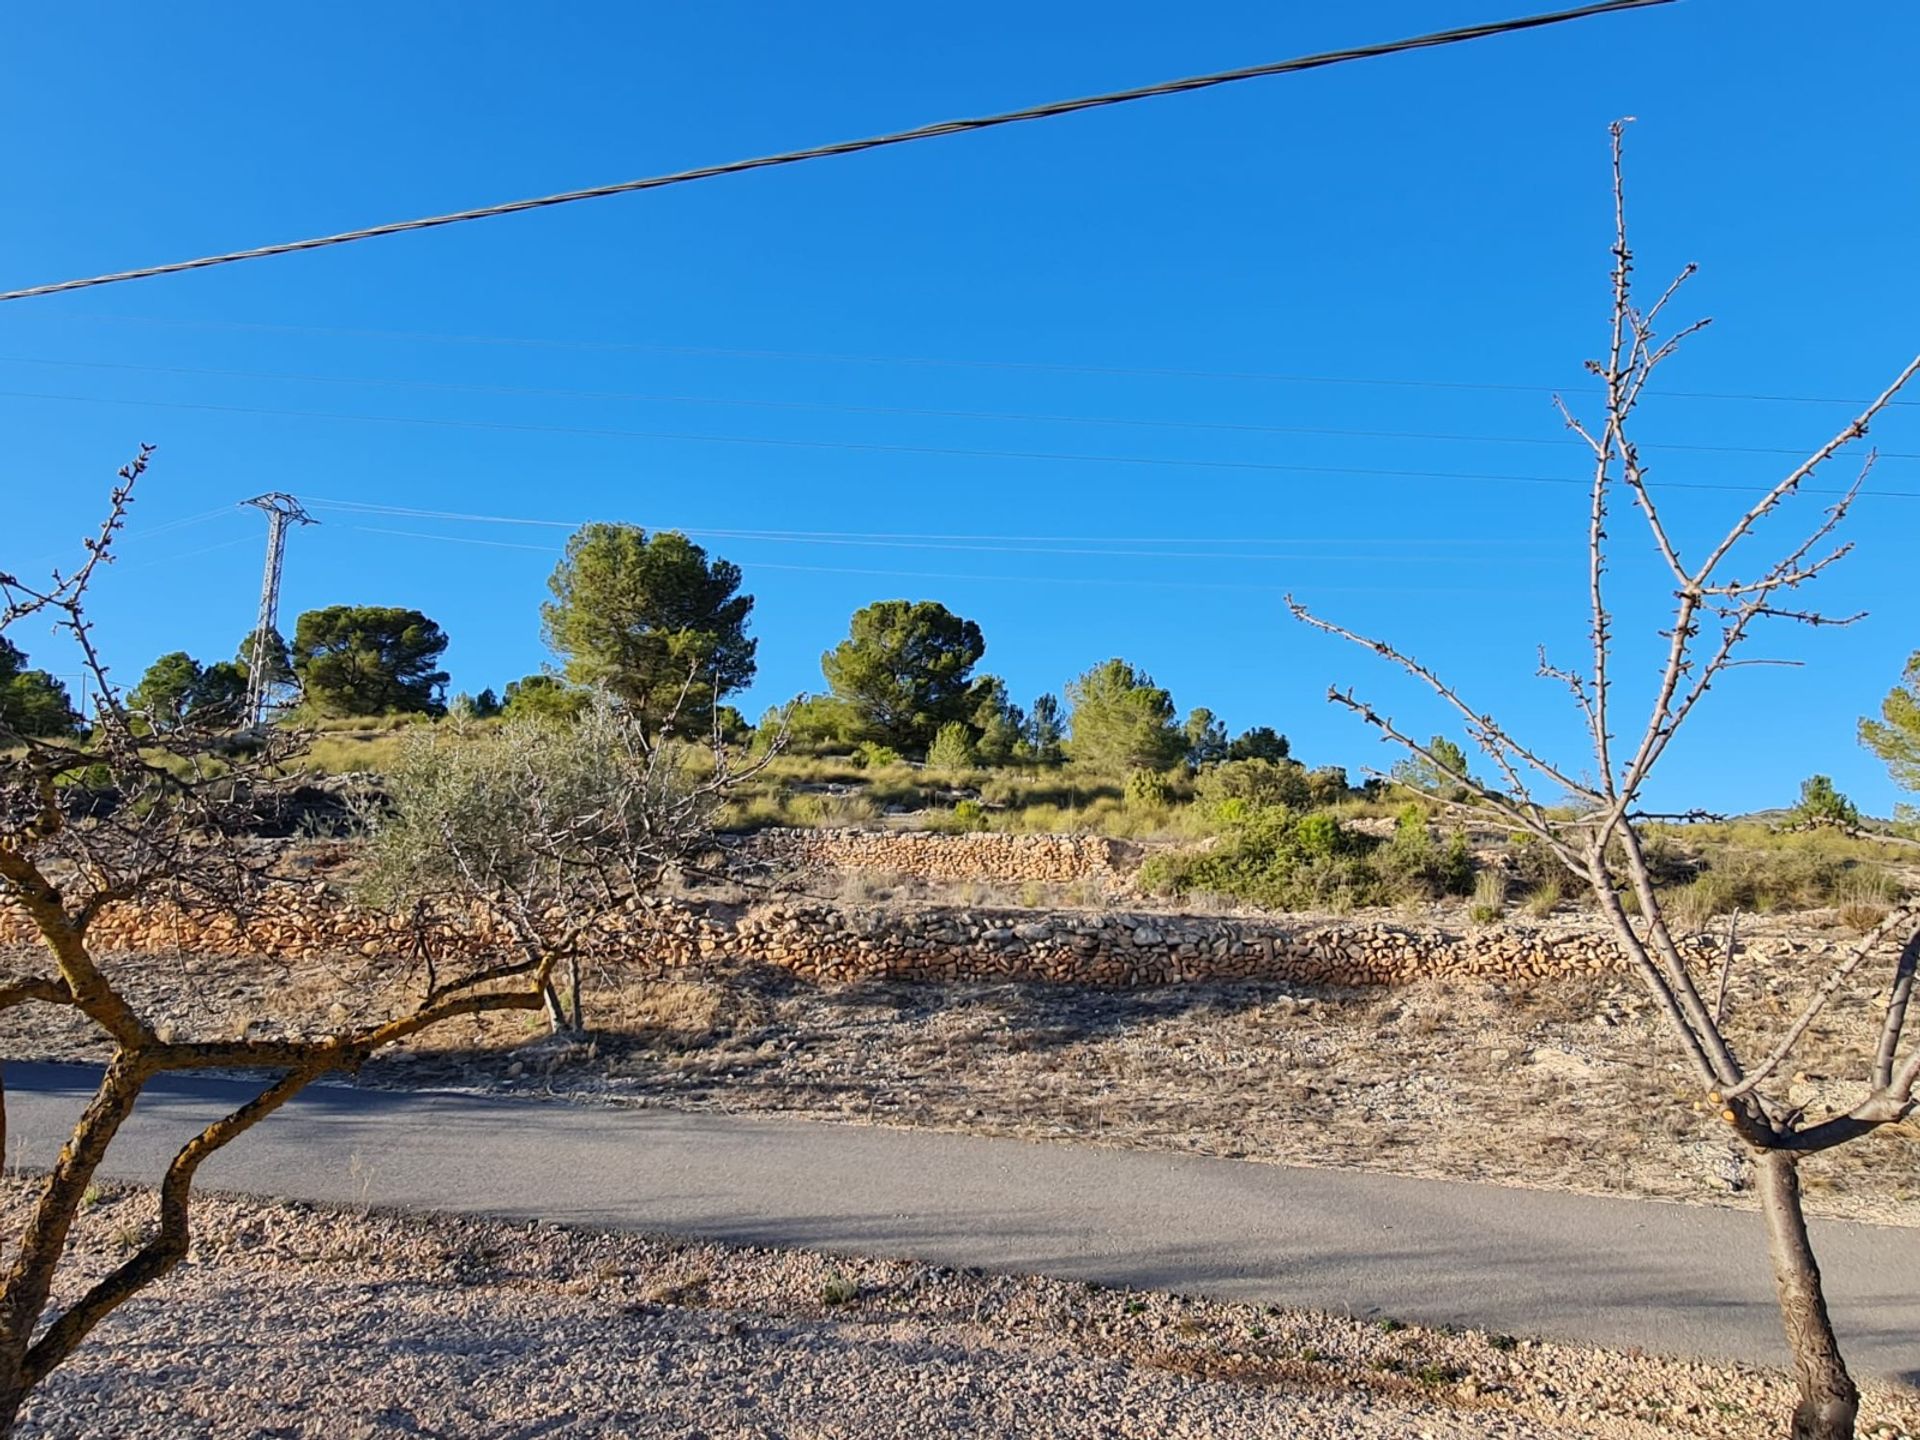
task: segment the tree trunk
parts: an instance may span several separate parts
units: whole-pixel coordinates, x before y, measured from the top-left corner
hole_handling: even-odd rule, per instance
[[[17,1364],[8,1359],[0,1359],[0,1440],[14,1435],[19,1413],[23,1407],[27,1392]]]
[[[1854,1440],[1859,1394],[1845,1366],[1830,1321],[1819,1270],[1806,1225],[1797,1170],[1798,1156],[1772,1149],[1761,1154],[1757,1167],[1781,1314],[1788,1344],[1792,1353],[1800,1397],[1793,1411],[1791,1440]]]
[[[40,1194],[18,1236],[14,1238],[10,1262],[0,1281],[0,1438],[12,1434],[18,1412],[35,1383],[29,1356],[33,1335],[46,1306],[56,1270],[90,1181],[121,1123],[132,1110],[147,1076],[123,1050],[110,1062],[96,1092],[41,1185]]]
[[[22,1371],[25,1346],[10,1343],[0,1348],[0,1437],[12,1436],[26,1392]],[[7,1158],[6,1147],[6,1118],[4,1080],[4,1066],[0,1064],[0,1168],[4,1168]]]
[[[577,955],[568,957],[569,968],[571,1027],[574,1034],[578,1035],[584,1033],[581,966]]]

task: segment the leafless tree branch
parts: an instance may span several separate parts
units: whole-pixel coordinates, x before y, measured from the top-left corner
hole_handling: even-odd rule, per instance
[[[1849,489],[1785,551],[1748,580],[1723,573],[1732,554],[1846,446],[1856,441],[1920,371],[1920,356],[1908,363],[1872,402],[1740,513],[1697,563],[1688,563],[1664,521],[1631,432],[1633,414],[1654,373],[1704,321],[1658,336],[1655,323],[1694,271],[1689,264],[1643,314],[1632,299],[1633,254],[1628,242],[1621,121],[1610,129],[1615,229],[1607,358],[1587,364],[1603,386],[1603,416],[1589,423],[1556,396],[1561,422],[1585,443],[1593,459],[1586,520],[1591,665],[1584,675],[1550,665],[1542,652],[1536,673],[1569,689],[1586,722],[1598,779],[1590,785],[1570,781],[1574,768],[1529,747],[1499,722],[1468,707],[1444,679],[1404,651],[1288,604],[1297,619],[1381,656],[1449,704],[1504,770],[1507,758],[1562,785],[1576,801],[1571,814],[1555,814],[1471,784],[1350,691],[1329,693],[1390,740],[1472,789],[1474,801],[1516,828],[1545,837],[1559,861],[1590,887],[1614,935],[1705,1084],[1716,1113],[1760,1159],[1782,1307],[1803,1390],[1793,1433],[1822,1440],[1851,1435],[1858,1401],[1829,1324],[1793,1170],[1798,1157],[1857,1139],[1913,1113],[1920,1052],[1897,1057],[1920,954],[1920,908],[1898,908],[1833,967],[1763,1059],[1745,1067],[1725,1034],[1729,986],[1737,948],[1737,915],[1730,925],[1710,1005],[1672,932],[1638,826],[1649,817],[1640,803],[1652,770],[1717,679],[1733,667],[1782,663],[1738,653],[1761,620],[1781,620],[1817,627],[1851,624],[1860,616],[1833,614],[1787,599],[1848,556],[1851,545],[1826,543],[1847,517],[1874,462],[1870,454]],[[1620,764],[1610,726],[1616,688],[1614,620],[1607,593],[1610,494],[1623,486],[1646,520],[1652,547],[1673,584],[1673,608],[1646,719]],[[1805,1124],[1802,1109],[1763,1089],[1805,1041],[1818,1018],[1871,954],[1904,934],[1865,1100],[1845,1114]],[[1618,889],[1615,856],[1639,915],[1630,917]]]
[[[420,933],[393,932],[403,979],[396,984],[369,969],[370,992],[341,991],[354,1005],[323,1034],[211,1041],[172,1039],[119,983],[88,938],[99,917],[123,903],[169,902],[190,918],[221,912],[244,921],[277,883],[269,856],[247,842],[247,831],[288,800],[305,735],[279,728],[239,733],[222,717],[182,715],[159,727],[124,707],[94,640],[87,607],[91,582],[110,561],[152,449],[145,446],[112,488],[106,517],[77,569],[38,587],[0,575],[0,631],[29,617],[50,615],[75,643],[99,706],[84,737],[0,735],[0,902],[25,914],[43,942],[53,973],[0,976],[0,1009],[39,1002],[75,1008],[110,1039],[114,1050],[98,1091],[36,1195],[0,1283],[0,1436],[10,1432],[25,1396],[114,1308],[171,1269],[187,1250],[189,1192],[200,1163],[324,1073],[355,1069],[380,1049],[457,1018],[539,1008],[550,999],[555,964],[575,964],[598,916],[645,892],[709,834],[711,812],[732,786],[764,769],[771,752],[741,766],[719,745],[699,773],[685,744],[645,730],[601,700],[571,741],[561,729],[504,757],[470,735],[452,752],[505,759],[479,788],[426,790],[447,808],[404,797],[391,821],[417,836],[413,916],[420,926],[450,894],[492,917],[497,928],[478,952],[438,958]],[[159,1230],[140,1250],[56,1317],[47,1314],[54,1278],[87,1186],[143,1089],[156,1074],[208,1066],[278,1072],[249,1103],[206,1128],[175,1156],[161,1183]],[[525,824],[489,824],[505,802]]]

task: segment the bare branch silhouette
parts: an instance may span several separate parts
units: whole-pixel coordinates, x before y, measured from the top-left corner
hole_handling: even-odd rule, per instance
[[[1587,445],[1593,461],[1587,509],[1587,604],[1592,657],[1585,673],[1553,665],[1540,653],[1536,673],[1568,689],[1585,720],[1596,782],[1571,784],[1575,766],[1551,758],[1492,716],[1473,710],[1437,672],[1388,642],[1359,634],[1288,599],[1296,618],[1383,657],[1455,709],[1484,749],[1561,783],[1576,802],[1570,812],[1548,812],[1516,790],[1504,794],[1455,773],[1370,704],[1336,689],[1330,697],[1469,790],[1479,812],[1546,841],[1561,864],[1591,889],[1623,954],[1647,988],[1706,1088],[1709,1106],[1756,1157],[1782,1312],[1801,1389],[1792,1433],[1808,1440],[1840,1440],[1853,1434],[1858,1398],[1832,1332],[1801,1204],[1796,1168],[1801,1156],[1859,1139],[1914,1113],[1920,1046],[1899,1057],[1920,949],[1920,907],[1898,907],[1834,964],[1762,1059],[1745,1065],[1727,1036],[1729,984],[1738,962],[1737,923],[1730,924],[1709,1004],[1669,923],[1639,826],[1653,817],[1639,803],[1653,770],[1717,679],[1734,667],[1794,663],[1739,653],[1764,621],[1781,621],[1822,628],[1852,624],[1859,615],[1835,615],[1787,599],[1849,555],[1851,543],[1828,544],[1848,516],[1874,463],[1869,454],[1848,489],[1752,579],[1726,574],[1731,558],[1831,460],[1861,437],[1920,371],[1920,356],[1905,365],[1874,400],[1739,514],[1696,564],[1688,561],[1665,520],[1634,443],[1632,417],[1658,367],[1707,323],[1699,320],[1662,339],[1654,323],[1695,271],[1688,265],[1644,313],[1634,305],[1623,164],[1623,121],[1610,131],[1615,226],[1607,358],[1587,364],[1603,386],[1601,418],[1587,421],[1556,396],[1561,422]],[[1645,519],[1652,548],[1674,588],[1671,620],[1660,630],[1664,651],[1644,723],[1621,757],[1611,726],[1619,686],[1614,621],[1607,594],[1609,501],[1623,487]],[[1775,1085],[1831,1001],[1856,981],[1869,960],[1899,945],[1865,1099],[1844,1112],[1810,1121]]]
[[[327,1072],[354,1070],[382,1048],[459,1017],[550,1008],[555,965],[575,965],[594,920],[643,893],[705,842],[714,804],[773,757],[771,751],[742,767],[718,743],[700,771],[689,745],[649,735],[603,697],[573,730],[551,726],[545,741],[508,723],[496,798],[515,797],[525,824],[487,827],[439,822],[475,812],[474,794],[453,795],[446,815],[403,795],[374,810],[375,829],[416,834],[421,868],[450,883],[428,899],[478,904],[512,940],[460,957],[437,957],[417,932],[430,904],[413,905],[414,931],[390,930],[395,954],[366,961],[383,979],[356,990],[343,971],[326,1033],[177,1041],[120,982],[89,939],[101,914],[125,902],[167,902],[193,924],[219,913],[246,921],[281,880],[248,834],[290,801],[306,736],[288,729],[235,730],[236,715],[137,715],[123,701],[95,644],[87,607],[91,588],[110,561],[153,449],[145,445],[110,490],[105,521],[85,541],[81,565],[41,586],[0,574],[0,632],[30,617],[48,617],[77,646],[96,707],[83,728],[52,737],[17,732],[0,719],[0,904],[21,910],[43,941],[50,971],[0,977],[0,1009],[34,1002],[76,1009],[113,1044],[99,1087],[37,1191],[0,1275],[0,1435],[12,1434],[24,1399],[114,1309],[173,1269],[189,1250],[191,1184],[202,1162]],[[160,1177],[157,1230],[128,1260],[62,1309],[52,1301],[67,1239],[94,1175],[147,1083],[168,1072],[213,1067],[273,1072],[254,1098],[189,1140]],[[573,1021],[580,1018],[578,970],[573,971]],[[5,1137],[4,1090],[0,1088],[0,1143]]]

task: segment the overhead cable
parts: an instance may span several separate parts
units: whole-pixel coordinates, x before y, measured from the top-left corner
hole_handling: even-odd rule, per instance
[[[892,532],[693,527],[659,523],[648,527],[736,539],[839,539],[1057,544],[1200,545],[1350,545],[1446,547],[1510,547],[1515,538],[1427,536],[1416,537],[1286,536],[1141,536],[1027,535],[932,532]],[[576,530],[589,521],[498,515],[302,495],[308,508],[396,517]]]
[[[994,128],[1415,50],[1428,49],[1669,3],[1673,0],[1606,0],[1574,9],[1488,23],[1099,94],[975,118],[945,121],[890,133],[426,217],[374,225],[340,233],[0,292],[0,301],[12,301],[197,270],[608,197]]]
[[[1070,576],[1055,574],[988,574],[811,565],[782,562],[753,561],[752,569],[808,573],[933,580],[972,581],[997,585],[1019,583],[1073,586],[1093,585],[1132,589],[1235,591],[1267,592],[1278,595],[1299,586],[1280,584],[1141,579],[1133,577]],[[349,526],[352,530],[395,537],[552,554],[564,554],[563,547],[363,526]],[[1314,593],[1471,595],[1485,593],[1473,587],[1370,585],[1360,586],[1313,586]],[[1503,587],[1503,595],[1546,593]]]
[[[445,393],[525,396],[529,398],[681,405],[1030,424],[1066,424],[1095,427],[1136,428],[1267,435],[1294,435],[1553,447],[1581,446],[1583,442],[1566,433],[1530,436],[1392,430],[1046,412],[995,411],[830,402],[424,380],[405,377],[345,376],[221,367],[156,366],[133,363],[0,355],[0,363],[34,366],[427,391]],[[1640,449],[1759,455],[1804,455],[1804,448],[1645,441]],[[1920,452],[1881,451],[1880,459],[1920,459]]]
[[[1241,371],[1169,366],[1133,366],[1060,361],[798,351],[626,341],[408,331],[194,318],[104,314],[64,317],[71,322],[136,324],[201,329],[224,329],[414,342],[600,351],[630,351],[716,358],[735,358],[822,363],[997,369],[1136,377],[1240,381],[1266,383],[1498,392],[1546,395],[1570,393],[1573,387],[1500,381],[1315,374],[1295,372]],[[1662,400],[1674,399],[1859,406],[1872,397],[1781,393],[1659,389],[1654,393]],[[1894,399],[1890,405],[1920,407],[1920,400]]]
[[[1441,479],[1541,485],[1588,487],[1590,480],[1579,475],[1493,472],[1461,472],[1208,458],[1027,450],[759,436],[373,414],[0,390],[0,398],[293,418],[618,439],[643,439],[705,444],[973,459],[988,459],[1265,473],[1333,474],[1383,478]],[[1767,484],[1661,481],[1656,489],[1765,493]],[[1920,490],[1866,489],[1861,495],[1888,498],[1920,498]],[[1798,494],[1837,494],[1846,492],[1802,486]]]

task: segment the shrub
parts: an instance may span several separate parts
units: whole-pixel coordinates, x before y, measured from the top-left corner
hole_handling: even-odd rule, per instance
[[[946,723],[939,728],[927,753],[927,768],[938,771],[953,772],[972,769],[978,761],[971,732],[965,724],[956,721]]]
[[[1777,849],[1715,848],[1692,862],[1690,869],[1680,869],[1678,881],[1661,885],[1662,893],[1681,907],[1680,922],[1697,926],[1713,916],[1737,910],[1753,913],[1793,911],[1849,903],[1875,903],[1862,897],[1885,896],[1890,904],[1904,893],[1904,887],[1860,846],[1829,829],[1778,837]]]
[[[979,831],[987,828],[987,813],[979,802],[970,799],[957,802],[951,813],[951,824],[954,829],[961,831]]]
[[[891,767],[903,763],[903,758],[899,752],[888,746],[872,741],[862,741],[853,754],[854,763],[867,769]]]
[[[1548,910],[1561,898],[1567,874],[1560,861],[1547,846],[1531,835],[1522,834],[1513,837],[1508,846],[1509,873],[1520,889],[1533,894],[1551,891],[1552,899],[1546,902]]]
[[[1665,905],[1677,926],[1684,930],[1699,930],[1705,928],[1719,915],[1734,910],[1731,885],[1725,877],[1709,871],[1664,896]]]
[[[853,717],[844,705],[832,696],[818,695],[801,695],[783,709],[772,709],[763,716],[756,735],[756,743],[762,734],[768,737],[768,744],[784,727],[789,754],[811,754],[846,749],[854,724]]]
[[[1340,766],[1325,766],[1314,770],[1307,775],[1310,802],[1317,807],[1332,806],[1350,798],[1353,792],[1349,784],[1346,768]]]
[[[1195,781],[1196,800],[1214,820],[1229,825],[1243,821],[1252,811],[1268,808],[1307,809],[1310,803],[1310,789],[1306,769],[1294,761],[1250,758],[1229,761],[1207,768]]]
[[[1470,893],[1474,885],[1473,861],[1464,834],[1455,830],[1443,845],[1436,841],[1428,826],[1425,811],[1418,804],[1405,806],[1398,815],[1394,835],[1375,855],[1375,864],[1384,881],[1401,896],[1419,896],[1430,899]]]
[[[1860,817],[1856,806],[1835,788],[1830,776],[1815,774],[1802,782],[1798,802],[1789,813],[1790,823],[1801,826],[1834,826],[1849,830],[1858,828]]]
[[[1172,799],[1173,791],[1169,777],[1160,772],[1147,769],[1134,769],[1127,775],[1124,788],[1124,802],[1131,809],[1166,808]]]
[[[1344,828],[1334,816],[1319,813],[1301,814],[1278,808],[1256,811],[1239,823],[1220,845],[1205,853],[1168,853],[1151,857],[1140,869],[1141,884],[1163,893],[1182,894],[1203,891],[1234,897],[1271,909],[1341,908],[1382,902],[1387,893],[1368,858],[1380,842]]]

